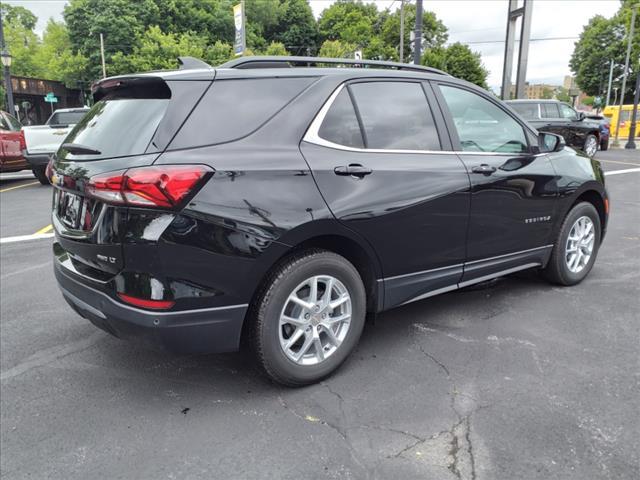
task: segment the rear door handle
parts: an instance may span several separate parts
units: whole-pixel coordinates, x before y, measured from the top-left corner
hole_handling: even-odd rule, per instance
[[[372,173],[372,169],[358,164],[350,164],[347,166],[339,166],[334,168],[334,173],[337,175],[346,176],[363,177]]]
[[[472,167],[472,172],[474,173],[488,175],[492,174],[493,173],[497,171],[496,167],[486,164],[480,164],[482,165]]]

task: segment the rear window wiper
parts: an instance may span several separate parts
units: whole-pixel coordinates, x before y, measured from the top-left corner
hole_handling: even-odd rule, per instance
[[[71,143],[65,143],[60,147],[64,149],[73,154],[79,154],[98,155],[102,153],[100,151],[90,147],[79,144]]]

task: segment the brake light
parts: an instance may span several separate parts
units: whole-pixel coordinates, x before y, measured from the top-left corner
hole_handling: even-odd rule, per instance
[[[212,170],[208,167],[201,165],[168,165],[164,166],[156,166],[142,167],[96,175],[90,178],[85,188],[87,195],[109,203],[134,206],[168,208],[173,208],[179,205],[201,182]]]
[[[118,297],[125,302],[132,305],[144,308],[160,310],[164,309],[168,309],[172,307],[176,302],[169,300],[155,300],[143,299],[124,294],[125,293],[118,293]]]
[[[25,137],[24,130],[20,130],[19,137],[19,146],[21,151],[26,150],[26,142]]]

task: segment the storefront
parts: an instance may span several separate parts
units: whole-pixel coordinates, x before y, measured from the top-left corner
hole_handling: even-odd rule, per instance
[[[78,89],[69,89],[61,82],[12,75],[11,78],[13,90],[14,104],[18,109],[17,114],[23,125],[38,125],[43,124],[55,109],[64,108],[80,107],[84,105],[82,91]],[[51,92],[58,101],[55,103],[49,103],[45,101],[45,96]]]

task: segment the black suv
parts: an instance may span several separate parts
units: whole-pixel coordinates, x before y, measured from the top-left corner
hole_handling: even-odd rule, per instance
[[[600,164],[565,147],[560,136],[539,134],[486,91],[433,69],[393,63],[295,57],[245,57],[215,68],[195,68],[196,60],[183,60],[184,69],[104,79],[94,86],[95,105],[69,135],[50,165],[48,173],[54,187],[53,206],[55,273],[65,299],[81,315],[116,337],[136,337],[175,351],[205,353],[237,350],[241,344],[249,345],[265,371],[276,381],[289,385],[307,384],[327,376],[344,361],[359,340],[365,316],[524,269],[539,268],[554,282],[568,286],[580,282],[591,270],[607,225],[608,200]]]
[[[554,100],[510,100],[505,102],[539,131],[553,133],[563,136],[567,144],[581,150],[591,158],[595,155],[601,142],[601,131],[598,123],[586,118],[583,112],[578,112],[567,104]]]

